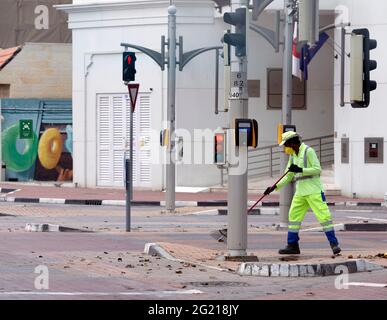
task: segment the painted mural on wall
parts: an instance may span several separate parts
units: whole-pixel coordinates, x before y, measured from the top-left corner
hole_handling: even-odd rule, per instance
[[[73,177],[72,140],[72,131],[71,106],[59,103],[46,104],[47,101],[39,102],[39,107],[36,108],[36,101],[32,100],[23,100],[25,106],[8,104],[8,106],[4,106],[4,100],[14,100],[12,99],[2,99],[2,113],[4,117],[4,122],[2,126],[2,160],[6,167],[6,181],[27,181],[31,180],[42,181],[72,181]],[[31,119],[33,126],[33,132],[30,138],[26,139],[21,139],[20,132],[22,129],[20,123],[21,119]],[[28,105],[27,101],[31,101],[35,102]]]

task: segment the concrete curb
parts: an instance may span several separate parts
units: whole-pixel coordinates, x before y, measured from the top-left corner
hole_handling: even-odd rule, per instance
[[[334,226],[334,230],[338,232],[338,231],[355,232],[387,232],[387,224],[385,223],[348,223],[342,224],[335,224]],[[314,227],[316,228],[301,229],[300,232],[322,232],[324,231],[322,227]]]
[[[168,260],[180,262],[181,260],[175,258],[166,251],[159,245],[155,243],[147,243],[144,248],[144,253],[149,255],[156,256],[167,259]]]
[[[92,199],[73,199],[51,198],[46,198],[10,197],[5,195],[5,196],[0,197],[0,201],[5,202],[28,203],[55,204],[89,205],[120,206],[126,206],[126,200],[114,200]],[[216,201],[176,201],[176,207],[227,207],[227,201],[222,200]],[[359,203],[351,201],[345,202],[329,202],[328,206],[361,207],[387,207],[387,206],[384,202],[368,203]],[[165,206],[165,201],[133,201],[131,206],[155,206],[159,207]],[[279,205],[279,202],[263,202],[256,206],[258,208],[267,208],[278,209]],[[252,206],[256,201],[248,201],[248,207]],[[266,213],[270,215],[274,213]],[[13,192],[18,190],[16,188]],[[5,190],[11,190],[10,188]]]
[[[79,229],[75,228],[71,228],[58,225],[48,224],[28,223],[27,223],[25,227],[25,231],[30,232],[70,232],[85,233],[89,233],[94,231],[92,231]]]
[[[0,188],[0,193],[4,193],[9,194],[19,190],[19,189],[4,188]]]
[[[204,267],[210,269],[218,271],[227,272],[231,272],[227,269],[225,269],[212,266],[209,266],[201,263],[178,259],[169,254],[163,247],[156,243],[146,243],[144,249],[144,254],[147,254],[153,256],[157,256],[171,261],[187,263],[188,264],[193,264]]]
[[[363,232],[387,232],[387,223],[349,223],[344,225],[344,231]]]
[[[276,263],[272,264],[266,263],[242,263],[238,268],[237,273],[243,276],[279,277],[321,277],[339,275],[344,271],[350,273],[365,272],[384,269],[384,267],[364,260],[355,260],[350,261],[331,263],[301,264]]]

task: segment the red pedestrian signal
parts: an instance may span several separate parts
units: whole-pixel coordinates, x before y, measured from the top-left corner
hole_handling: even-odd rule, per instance
[[[136,54],[133,52],[124,52],[123,55],[123,81],[126,82],[135,81],[136,68],[135,65],[137,59],[136,58]]]

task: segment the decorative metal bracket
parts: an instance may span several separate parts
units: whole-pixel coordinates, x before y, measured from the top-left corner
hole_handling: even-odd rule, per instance
[[[124,49],[126,50],[129,48],[135,49],[145,54],[155,61],[160,67],[163,72],[165,70],[165,66],[167,62],[165,58],[165,47],[166,45],[165,36],[162,36],[161,41],[161,53],[148,48],[132,44],[126,43],[121,43],[121,46],[126,48]]]
[[[253,0],[253,10],[252,17],[255,22],[256,20],[257,22],[258,18],[267,6],[271,4],[274,0]]]
[[[264,27],[251,23],[250,25],[250,29],[258,33],[259,34],[271,44],[275,50],[276,54],[277,53],[279,52],[280,40],[280,26],[281,20],[280,11],[276,11],[276,30],[274,31]]]
[[[219,50],[223,49],[223,46],[219,46],[207,47],[197,49],[184,53],[183,50],[184,50],[183,45],[183,37],[179,37],[179,63],[178,61],[179,67],[179,71],[183,71],[184,67],[193,59],[197,56],[203,53],[214,50]]]

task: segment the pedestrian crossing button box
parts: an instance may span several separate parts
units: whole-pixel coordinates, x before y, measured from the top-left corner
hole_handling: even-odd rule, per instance
[[[380,164],[384,163],[384,138],[365,138],[365,163],[375,163]]]
[[[252,119],[236,119],[235,122],[235,140],[236,146],[243,146],[256,148],[258,145],[258,124],[256,120]]]
[[[290,131],[295,132],[296,132],[296,126],[294,125],[283,125],[283,133],[290,132]]]
[[[279,145],[282,141],[282,134],[287,132],[294,131],[292,132],[297,132],[296,130],[296,126],[294,125],[287,125],[279,124],[277,128],[278,134],[278,143]]]

